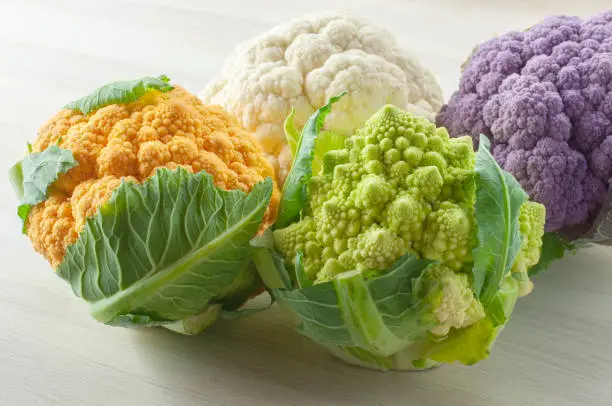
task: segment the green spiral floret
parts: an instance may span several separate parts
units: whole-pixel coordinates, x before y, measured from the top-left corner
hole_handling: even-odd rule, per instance
[[[429,299],[433,306],[433,313],[436,319],[441,323],[430,331],[437,336],[445,336],[451,328],[460,328],[469,326],[480,320],[486,315],[483,306],[475,297],[467,274],[454,272],[448,267],[441,265],[433,265],[424,275],[424,283],[430,285]]]
[[[432,333],[444,336],[451,329],[470,325],[485,317],[483,307],[471,288],[472,251],[478,243],[474,207],[476,201],[475,154],[469,137],[451,139],[445,129],[439,128],[424,118],[414,116],[393,106],[385,106],[374,115],[353,135],[346,139],[344,148],[327,152],[323,159],[323,170],[311,178],[309,186],[309,204],[300,221],[285,228],[274,231],[276,246],[291,264],[298,252],[303,252],[305,274],[315,283],[324,283],[347,271],[363,272],[387,269],[401,256],[407,253],[438,262],[426,273],[425,282],[431,291],[428,298],[438,325]],[[526,237],[513,273],[521,285],[521,274],[528,281],[526,270],[539,256],[543,216],[541,205],[526,203],[521,212],[521,231]]]
[[[519,295],[523,296],[531,292],[533,284],[529,279],[528,270],[539,262],[542,245],[542,240],[546,215],[545,206],[534,202],[526,202],[521,207],[519,218],[519,225],[521,233],[523,237],[521,248],[511,270],[514,278],[518,280],[519,284]]]

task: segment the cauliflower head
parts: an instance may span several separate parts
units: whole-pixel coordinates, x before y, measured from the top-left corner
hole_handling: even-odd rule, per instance
[[[493,154],[501,166],[516,177],[530,197],[546,206],[546,231],[556,231],[568,226],[588,225],[594,220],[602,206],[612,177],[612,10],[585,20],[566,16],[550,17],[526,30],[508,33],[492,39],[478,46],[464,66],[459,87],[437,116],[438,124],[447,127],[453,136],[486,134],[491,140]]]
[[[309,190],[309,205],[300,221],[273,231],[276,248],[285,258],[286,263],[293,264],[297,254],[301,251],[304,272],[315,284],[329,281],[346,272],[388,269],[405,253],[436,262],[424,275],[423,280],[437,325],[430,333],[445,336],[452,330],[470,326],[485,317],[485,311],[471,287],[471,272],[474,258],[472,253],[477,243],[477,229],[474,210],[476,200],[475,155],[470,137],[451,138],[445,128],[439,128],[426,119],[387,105],[374,115],[346,141],[344,148],[326,152],[322,172],[312,177]],[[519,255],[520,260],[506,277],[521,280],[527,286],[530,282],[526,271],[538,262],[544,225],[545,212],[542,205],[528,201],[522,204],[518,221],[523,240]],[[523,288],[520,293],[527,294],[531,288]]]
[[[419,63],[413,55],[398,47],[395,38],[386,30],[359,19],[339,14],[331,14],[299,18],[278,26],[241,44],[227,60],[220,77],[210,82],[200,95],[204,102],[219,104],[237,117],[240,124],[253,133],[263,146],[264,152],[276,169],[280,183],[284,182],[292,161],[291,151],[285,140],[283,125],[286,116],[295,108],[295,124],[301,128],[312,113],[330,97],[347,90],[349,94],[328,117],[326,127],[339,134],[348,136],[384,104],[392,104],[432,118],[442,105],[442,92],[434,76]]]
[[[241,127],[233,117],[218,106],[208,106],[179,86],[174,86],[172,90],[164,92],[154,90],[127,104],[114,103],[94,110],[85,114],[77,109],[65,108],[43,125],[32,147],[34,153],[41,152],[54,145],[71,152],[78,164],[60,176],[50,189],[48,198],[32,208],[27,220],[26,231],[35,249],[47,258],[55,269],[63,260],[67,247],[75,242],[87,219],[94,215],[100,206],[109,200],[115,189],[124,181],[140,183],[155,174],[156,169],[181,167],[193,174],[204,170],[213,177],[215,186],[227,190],[239,189],[248,192],[259,182],[268,177],[274,177],[274,170],[265,158],[257,140]],[[274,222],[280,194],[278,188],[274,187],[271,200],[261,225],[262,230]]]

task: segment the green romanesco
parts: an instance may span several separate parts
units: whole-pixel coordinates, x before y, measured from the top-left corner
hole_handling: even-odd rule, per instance
[[[483,308],[471,289],[470,273],[473,249],[477,242],[474,206],[476,198],[475,173],[475,155],[470,137],[450,138],[445,128],[439,128],[424,118],[414,116],[393,106],[385,106],[374,115],[352,136],[346,139],[344,148],[327,152],[320,173],[314,173],[309,186],[309,205],[300,221],[285,228],[274,230],[275,247],[284,255],[287,263],[293,264],[297,252],[302,251],[306,275],[316,283],[325,282],[346,271],[366,271],[387,269],[404,253],[438,261],[424,276],[425,283],[438,283],[429,298],[433,306],[432,311],[440,325],[431,332],[442,336],[452,328],[466,327],[485,317]],[[521,215],[521,232],[526,235],[520,257],[527,267],[538,258],[543,216],[537,204],[527,203]],[[518,264],[515,273],[523,272]]]

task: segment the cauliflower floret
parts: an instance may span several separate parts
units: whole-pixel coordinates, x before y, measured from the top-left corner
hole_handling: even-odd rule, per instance
[[[241,189],[247,192],[257,183],[267,177],[275,177],[273,168],[265,158],[258,143],[229,115],[220,106],[208,106],[179,86],[175,86],[173,90],[164,93],[152,91],[132,103],[120,105],[115,104],[100,108],[86,115],[76,110],[64,109],[42,126],[33,147],[33,152],[41,152],[51,145],[59,144],[61,148],[70,150],[78,164],[54,182],[52,196],[33,208],[27,223],[27,232],[36,250],[41,253],[56,267],[60,264],[67,246],[75,241],[87,218],[93,215],[109,198],[122,181],[141,182],[155,173],[156,169],[164,167],[172,169],[180,166],[191,172],[206,171],[212,175],[216,186],[228,190]],[[281,191],[275,188],[261,227],[262,231],[274,222]]]
[[[240,45],[225,63],[221,76],[208,84],[199,96],[207,103],[220,104],[237,117],[241,125],[255,134],[278,173],[280,184],[284,181],[291,164],[291,153],[284,136],[283,123],[291,108],[295,108],[295,124],[301,128],[317,107],[324,104],[328,98],[347,90],[349,95],[339,102],[327,119],[327,127],[337,133],[348,136],[378,109],[386,104],[393,104],[432,118],[442,105],[442,92],[433,75],[421,66],[415,57],[398,48],[394,37],[386,30],[357,19],[342,15],[326,15],[297,19],[276,27]]]
[[[494,38],[478,46],[465,64],[458,90],[441,110],[437,118],[438,124],[447,127],[454,136],[486,134],[490,140],[492,153],[502,168],[513,174],[530,197],[546,206],[546,231],[554,231],[577,225],[589,227],[602,207],[612,178],[612,49],[612,11],[607,11],[584,21],[576,17],[552,16],[524,31],[512,32]]]

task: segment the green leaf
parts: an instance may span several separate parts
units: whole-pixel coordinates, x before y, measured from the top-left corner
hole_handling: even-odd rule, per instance
[[[129,314],[123,314],[119,315],[110,321],[106,323],[107,325],[128,328],[153,327],[163,326],[172,323],[172,322],[165,320],[158,321],[153,318],[147,315]]]
[[[468,327],[460,329],[453,329],[445,339],[439,342],[432,342],[432,346],[426,353],[425,357],[438,362],[450,363],[458,361],[465,365],[472,365],[488,357],[491,348],[496,338],[501,330],[501,326],[496,328],[494,324],[489,318],[485,318]]]
[[[339,305],[339,299],[334,287],[331,283],[327,282],[296,290],[277,289],[271,290],[274,296],[280,304],[290,309],[297,315],[300,322],[299,331],[319,344],[328,344],[346,346],[351,346],[355,345]]]
[[[493,301],[502,281],[509,272],[520,249],[522,241],[518,221],[520,207],[528,197],[514,177],[500,168],[489,151],[490,143],[485,136],[481,135],[478,151],[476,157],[476,190],[475,217],[478,230],[478,246],[474,249],[473,282],[473,289],[480,298],[485,307]]]
[[[432,262],[418,259],[408,254],[401,258],[387,271],[381,271],[366,278],[363,273],[352,271],[341,274],[331,281],[296,290],[276,289],[272,292],[279,302],[296,313],[301,323],[299,328],[301,332],[320,344],[347,347],[358,347],[379,356],[388,356],[402,349],[436,324],[426,316],[430,309],[415,290],[415,278],[419,278]]]
[[[510,277],[503,280],[499,289],[487,308],[487,312],[496,326],[504,324],[509,320],[511,316],[519,296],[519,284],[517,280],[511,277]]]
[[[112,323],[128,315],[146,316],[155,321],[181,321],[200,314],[211,304],[235,304],[234,295],[244,298],[245,290],[257,288],[255,269],[249,266],[250,256],[249,241],[258,230],[269,202],[273,187],[272,181],[268,179],[255,185],[249,195],[239,190],[227,191],[215,187],[211,176],[204,172],[192,174],[181,168],[175,170],[159,169],[154,176],[139,184],[124,181],[114,192],[110,200],[92,217],[88,219],[76,242],[68,247],[64,259],[57,271],[58,275],[70,283],[75,294],[92,304],[92,316],[103,323]]]
[[[556,232],[548,232],[544,234],[542,241],[543,243],[539,262],[529,270],[529,276],[533,276],[548,268],[553,261],[563,258],[567,251],[574,252],[575,246],[574,244],[566,240]]]
[[[321,172],[323,165],[323,156],[329,151],[343,148],[346,137],[340,134],[329,131],[322,131],[317,137],[315,143],[314,155],[312,163],[312,173],[317,174]],[[295,114],[295,110],[292,108],[291,112],[284,121],[284,129],[285,137],[290,148],[293,157],[295,157],[300,136],[300,133],[294,122]]]
[[[385,325],[397,336],[405,340],[413,341],[417,339],[428,330],[436,326],[436,322],[429,315],[431,311],[431,304],[424,299],[427,293],[421,288],[420,279],[422,275],[435,261],[424,259],[419,259],[407,253],[398,259],[389,270],[383,271],[381,275],[368,280],[369,290],[381,313]]]
[[[312,168],[316,139],[322,128],[325,118],[331,110],[333,104],[340,100],[346,94],[345,92],[337,96],[330,98],[327,104],[317,110],[309,119],[306,123],[301,133],[292,165],[291,169],[285,182],[279,208],[279,213],[275,224],[275,228],[282,228],[286,227],[298,219],[301,211],[307,205],[308,199],[308,184],[312,174]]]
[[[304,288],[310,286],[314,283],[309,279],[305,272],[303,261],[303,254],[300,250],[296,255],[295,262],[295,279],[299,288]]]
[[[340,134],[329,131],[324,131],[318,135],[315,144],[314,156],[312,166],[312,171],[315,175],[321,173],[323,166],[323,158],[326,153],[332,150],[342,149],[345,143],[346,137]]]
[[[286,140],[291,150],[292,156],[295,156],[297,150],[300,134],[294,122],[295,113],[295,109],[293,107],[291,111],[284,121],[284,131]]]
[[[135,101],[147,93],[154,90],[156,91],[165,92],[172,90],[173,86],[169,85],[170,79],[164,75],[157,77],[145,77],[129,81],[118,81],[102,86],[91,93],[66,105],[65,108],[77,110],[84,114],[88,114],[91,112],[112,104],[127,104]]]
[[[157,327],[163,327],[178,333],[186,335],[193,335],[197,334],[209,326],[217,320],[222,311],[222,307],[219,303],[208,306],[198,314],[178,321],[157,320],[147,315],[126,314],[118,316],[106,324],[112,326],[128,328]]]
[[[23,222],[23,228],[22,232],[25,233],[27,218],[33,206],[46,200],[48,188],[57,180],[60,174],[65,173],[78,164],[74,158],[71,151],[59,148],[55,144],[39,153],[34,153],[27,156],[22,160],[14,165],[9,172],[9,177],[15,192],[19,200],[18,213]]]

